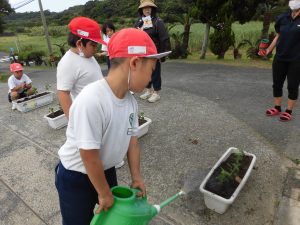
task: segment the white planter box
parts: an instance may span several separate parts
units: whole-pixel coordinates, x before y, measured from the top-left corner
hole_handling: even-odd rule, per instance
[[[205,203],[208,208],[213,210],[218,213],[223,214],[232,203],[234,202],[242,188],[243,188],[251,173],[255,164],[256,160],[256,156],[253,154],[245,152],[244,151],[245,155],[252,156],[252,160],[250,165],[248,169],[241,182],[235,191],[229,199],[226,199],[209,191],[203,188],[205,187],[208,180],[211,176],[216,168],[223,162],[232,154],[230,153],[234,153],[238,152],[237,148],[231,147],[226,151],[210,171],[203,181],[200,186],[200,190],[204,195],[204,199]]]
[[[143,136],[148,132],[149,126],[152,122],[153,121],[149,118],[145,117],[144,118],[147,122],[138,127],[138,136],[137,134],[138,138],[139,138]]]
[[[21,112],[27,112],[35,109],[49,104],[53,102],[53,97],[54,93],[49,91],[45,91],[45,92],[38,93],[27,97],[26,98],[30,99],[23,102],[19,102],[21,101],[25,99],[25,98],[23,98],[12,101],[12,105],[13,103],[17,109],[18,110]],[[35,96],[44,93],[48,93],[39,97],[33,98],[31,98]]]
[[[46,115],[44,115],[44,117],[47,121],[50,127],[54,129],[59,129],[64,127],[67,126],[68,122],[68,120],[66,116],[65,115],[65,114],[60,115],[54,118],[49,117],[50,114],[53,114],[51,113],[50,113]],[[59,111],[58,109],[57,111]]]

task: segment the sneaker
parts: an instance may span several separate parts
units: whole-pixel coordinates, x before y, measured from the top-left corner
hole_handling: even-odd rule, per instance
[[[117,169],[122,168],[120,167],[124,166],[125,163],[123,159],[122,162],[118,163],[115,167]]]
[[[143,94],[139,97],[144,100],[148,99],[152,94],[150,89],[147,89],[144,94]]]
[[[160,98],[159,94],[155,93],[154,92],[148,100],[148,102],[153,103],[159,100]]]
[[[135,93],[131,91],[130,90],[131,95],[134,95]]]
[[[12,104],[12,110],[16,110],[17,108],[15,104]]]

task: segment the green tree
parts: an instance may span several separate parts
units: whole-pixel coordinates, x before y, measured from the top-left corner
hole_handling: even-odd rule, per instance
[[[199,13],[198,14],[199,19],[207,25],[206,32],[204,38],[201,55],[200,58],[205,58],[205,55],[207,47],[207,41],[211,26],[216,27],[221,24],[226,24],[226,29],[231,29],[231,24],[228,24],[228,21],[232,23],[236,21],[240,22],[242,24],[248,21],[252,18],[256,11],[257,6],[266,0],[229,0],[231,1],[225,0],[198,0],[196,5]],[[226,32],[222,35],[226,34],[231,35],[231,32]]]
[[[222,23],[222,28],[218,29],[215,29],[214,33],[210,35],[210,48],[213,53],[214,54],[218,56],[218,59],[224,59],[225,54],[228,49],[235,43],[235,37],[231,27],[232,25],[231,19],[226,19],[226,21],[223,25]]]
[[[287,7],[286,5],[286,1],[282,0],[266,0],[265,2],[260,4],[258,8],[258,12],[263,18],[262,17],[263,23],[263,25],[261,33],[261,39],[263,39],[268,38],[269,34],[269,30],[271,22],[275,19],[274,17],[283,11],[285,11]]]
[[[3,19],[4,15],[7,15],[15,11],[11,8],[11,7],[7,0],[0,0],[0,33],[3,33],[4,29],[4,21]]]

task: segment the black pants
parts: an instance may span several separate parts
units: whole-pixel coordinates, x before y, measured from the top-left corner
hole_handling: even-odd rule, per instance
[[[62,217],[63,225],[89,225],[93,217],[93,210],[97,202],[98,204],[98,195],[87,175],[82,173],[65,169],[63,165],[59,163],[55,170],[55,183],[59,196],[59,200]],[[116,171],[114,167],[104,171],[106,179],[110,187],[117,186],[117,180]]]
[[[159,61],[157,61],[155,69],[152,74],[151,81],[148,85],[148,86],[146,87],[150,89],[153,86],[154,91],[160,91],[161,89],[161,62]]]
[[[273,62],[273,96],[276,97],[282,97],[283,93],[283,91],[282,91],[285,79],[287,78],[288,99],[293,100],[297,100],[298,98],[299,93],[300,75],[300,61],[287,62],[278,60],[275,58]]]

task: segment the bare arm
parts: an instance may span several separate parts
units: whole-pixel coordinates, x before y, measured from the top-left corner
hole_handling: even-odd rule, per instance
[[[96,213],[100,213],[101,210],[105,210],[105,211],[113,205],[114,200],[105,176],[103,166],[101,161],[100,158],[99,150],[95,149],[96,150],[86,150],[80,149],[80,155],[87,172],[89,178],[94,187],[98,194],[99,203],[99,207]]]
[[[266,55],[267,55],[272,52],[276,45],[280,34],[277,33],[277,34],[270,45],[266,50]]]
[[[138,138],[136,137],[131,137],[127,154],[128,161],[132,179],[132,185],[130,185],[134,188],[137,188],[141,190],[141,194],[139,195],[145,196],[146,194],[146,189],[144,184],[143,179],[140,172],[140,148],[138,142]]]
[[[26,83],[25,88],[28,89],[32,88],[32,84],[30,83],[28,84],[27,85]]]
[[[69,112],[72,102],[71,96],[70,95],[70,91],[64,91],[58,90],[58,96],[59,102],[61,106],[64,113],[69,120]]]
[[[12,89],[11,90],[11,91],[16,92],[21,91],[19,90],[25,89],[26,85],[25,83],[21,83],[21,84],[17,86]]]

